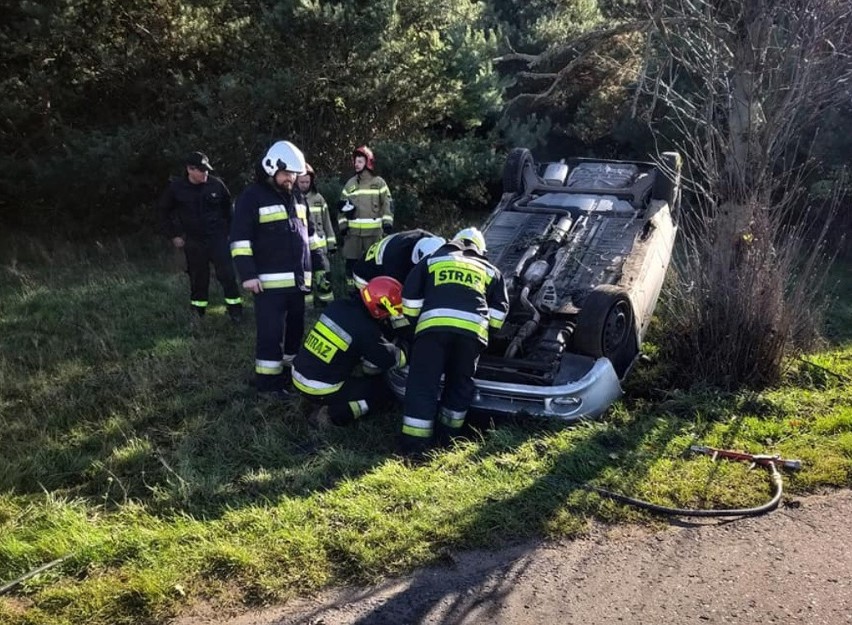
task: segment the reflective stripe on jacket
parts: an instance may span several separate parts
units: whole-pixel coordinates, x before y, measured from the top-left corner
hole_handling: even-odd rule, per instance
[[[301,193],[296,189],[290,194],[280,192],[267,182],[257,182],[246,188],[237,199],[231,230],[231,253],[241,280],[260,279],[264,289],[297,289],[306,292],[310,290],[312,261],[309,240],[313,235],[313,227],[308,218],[308,211]]]
[[[353,277],[358,288],[363,288],[368,281],[378,276],[391,276],[403,284],[414,265],[411,258],[415,246],[422,238],[434,236],[427,231],[419,229],[397,233],[387,236],[371,246],[363,257],[357,260],[353,268]]]
[[[383,225],[393,226],[393,216],[391,208],[392,198],[388,187],[384,180],[365,169],[365,170],[349,179],[341,192],[341,201],[351,203],[355,208],[349,211],[343,211],[339,213],[338,224],[340,228],[344,229],[348,228],[347,236],[381,236]]]
[[[309,395],[326,395],[337,391],[359,366],[377,373],[384,372],[394,366],[404,364],[403,352],[383,336],[379,322],[372,318],[360,299],[346,299],[333,301],[324,311],[309,332],[293,363],[293,384],[301,391]]]
[[[309,191],[306,196],[306,200],[309,211],[309,218],[313,222],[315,238],[312,244],[312,249],[325,249],[332,250],[336,249],[337,245],[335,234],[332,225],[329,208],[323,196],[315,191]]]
[[[456,242],[450,242],[440,248],[431,256],[414,267],[405,282],[403,290],[403,313],[416,323],[415,334],[434,331],[446,331],[475,336],[487,346],[489,328],[498,329],[502,327],[509,309],[508,295],[501,272],[472,247],[468,247]]]

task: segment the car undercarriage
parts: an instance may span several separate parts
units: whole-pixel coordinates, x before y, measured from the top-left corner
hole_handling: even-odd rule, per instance
[[[503,272],[511,307],[502,329],[490,335],[488,348],[481,357],[476,377],[478,392],[473,408],[494,412],[511,413],[524,412],[570,419],[600,414],[621,392],[619,383],[637,358],[668,267],[677,230],[680,158],[676,153],[663,153],[659,162],[613,161],[574,159],[536,165],[527,149],[514,149],[509,155],[503,175],[504,195],[482,228],[491,262]]]

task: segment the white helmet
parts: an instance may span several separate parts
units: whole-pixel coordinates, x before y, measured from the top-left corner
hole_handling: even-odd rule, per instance
[[[465,242],[474,245],[481,254],[485,254],[487,252],[485,238],[478,228],[470,227],[461,230],[454,236],[453,240]]]
[[[444,238],[436,236],[425,236],[417,241],[412,251],[411,259],[412,263],[416,264],[425,257],[430,255],[433,253],[440,247],[447,242]]]
[[[269,148],[261,163],[264,170],[269,176],[274,176],[277,172],[282,170],[302,175],[306,173],[306,162],[302,151],[289,141],[278,141]]]

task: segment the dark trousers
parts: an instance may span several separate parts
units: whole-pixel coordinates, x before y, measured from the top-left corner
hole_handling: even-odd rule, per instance
[[[351,293],[355,291],[356,287],[353,273],[354,267],[358,259],[349,258],[345,258],[345,280],[347,292]]]
[[[466,414],[475,394],[474,376],[483,344],[477,337],[444,331],[428,331],[415,336],[411,354],[405,394],[403,424],[403,443],[407,439],[416,444],[429,442],[436,433],[435,421],[438,420],[437,434],[441,438],[459,433],[464,424]],[[441,378],[444,374],[444,385],[441,391]]]
[[[332,422],[337,425],[347,425],[373,411],[391,404],[393,396],[385,381],[384,374],[373,375],[348,378],[337,392],[326,395],[311,395],[303,393],[306,398],[315,403],[329,407],[329,416]]]
[[[187,270],[190,280],[190,293],[191,305],[198,314],[204,314],[208,305],[210,274],[210,263],[214,268],[216,277],[222,287],[226,303],[230,309],[235,308],[241,308],[241,298],[231,257],[227,237],[224,235],[204,240],[200,239],[186,238],[184,248],[187,264]]]
[[[269,289],[254,296],[256,325],[256,391],[263,392],[282,390],[289,382],[289,366],[299,349],[304,332],[305,294],[294,289]]]

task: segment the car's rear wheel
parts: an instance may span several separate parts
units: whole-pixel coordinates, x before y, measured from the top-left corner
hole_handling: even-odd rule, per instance
[[[660,155],[660,161],[664,166],[666,171],[657,169],[652,191],[652,198],[656,200],[663,200],[670,206],[673,215],[678,211],[680,199],[679,195],[680,183],[681,161],[680,153],[675,152],[665,152]]]
[[[530,151],[525,148],[514,148],[509,153],[503,171],[503,189],[504,193],[522,193],[524,190],[524,172],[528,166],[531,170],[534,166],[534,161]]]
[[[572,340],[575,351],[595,358],[606,357],[614,362],[623,360],[626,351],[633,348],[634,314],[629,297],[623,289],[610,285],[600,285],[592,290],[586,298],[577,317]]]

